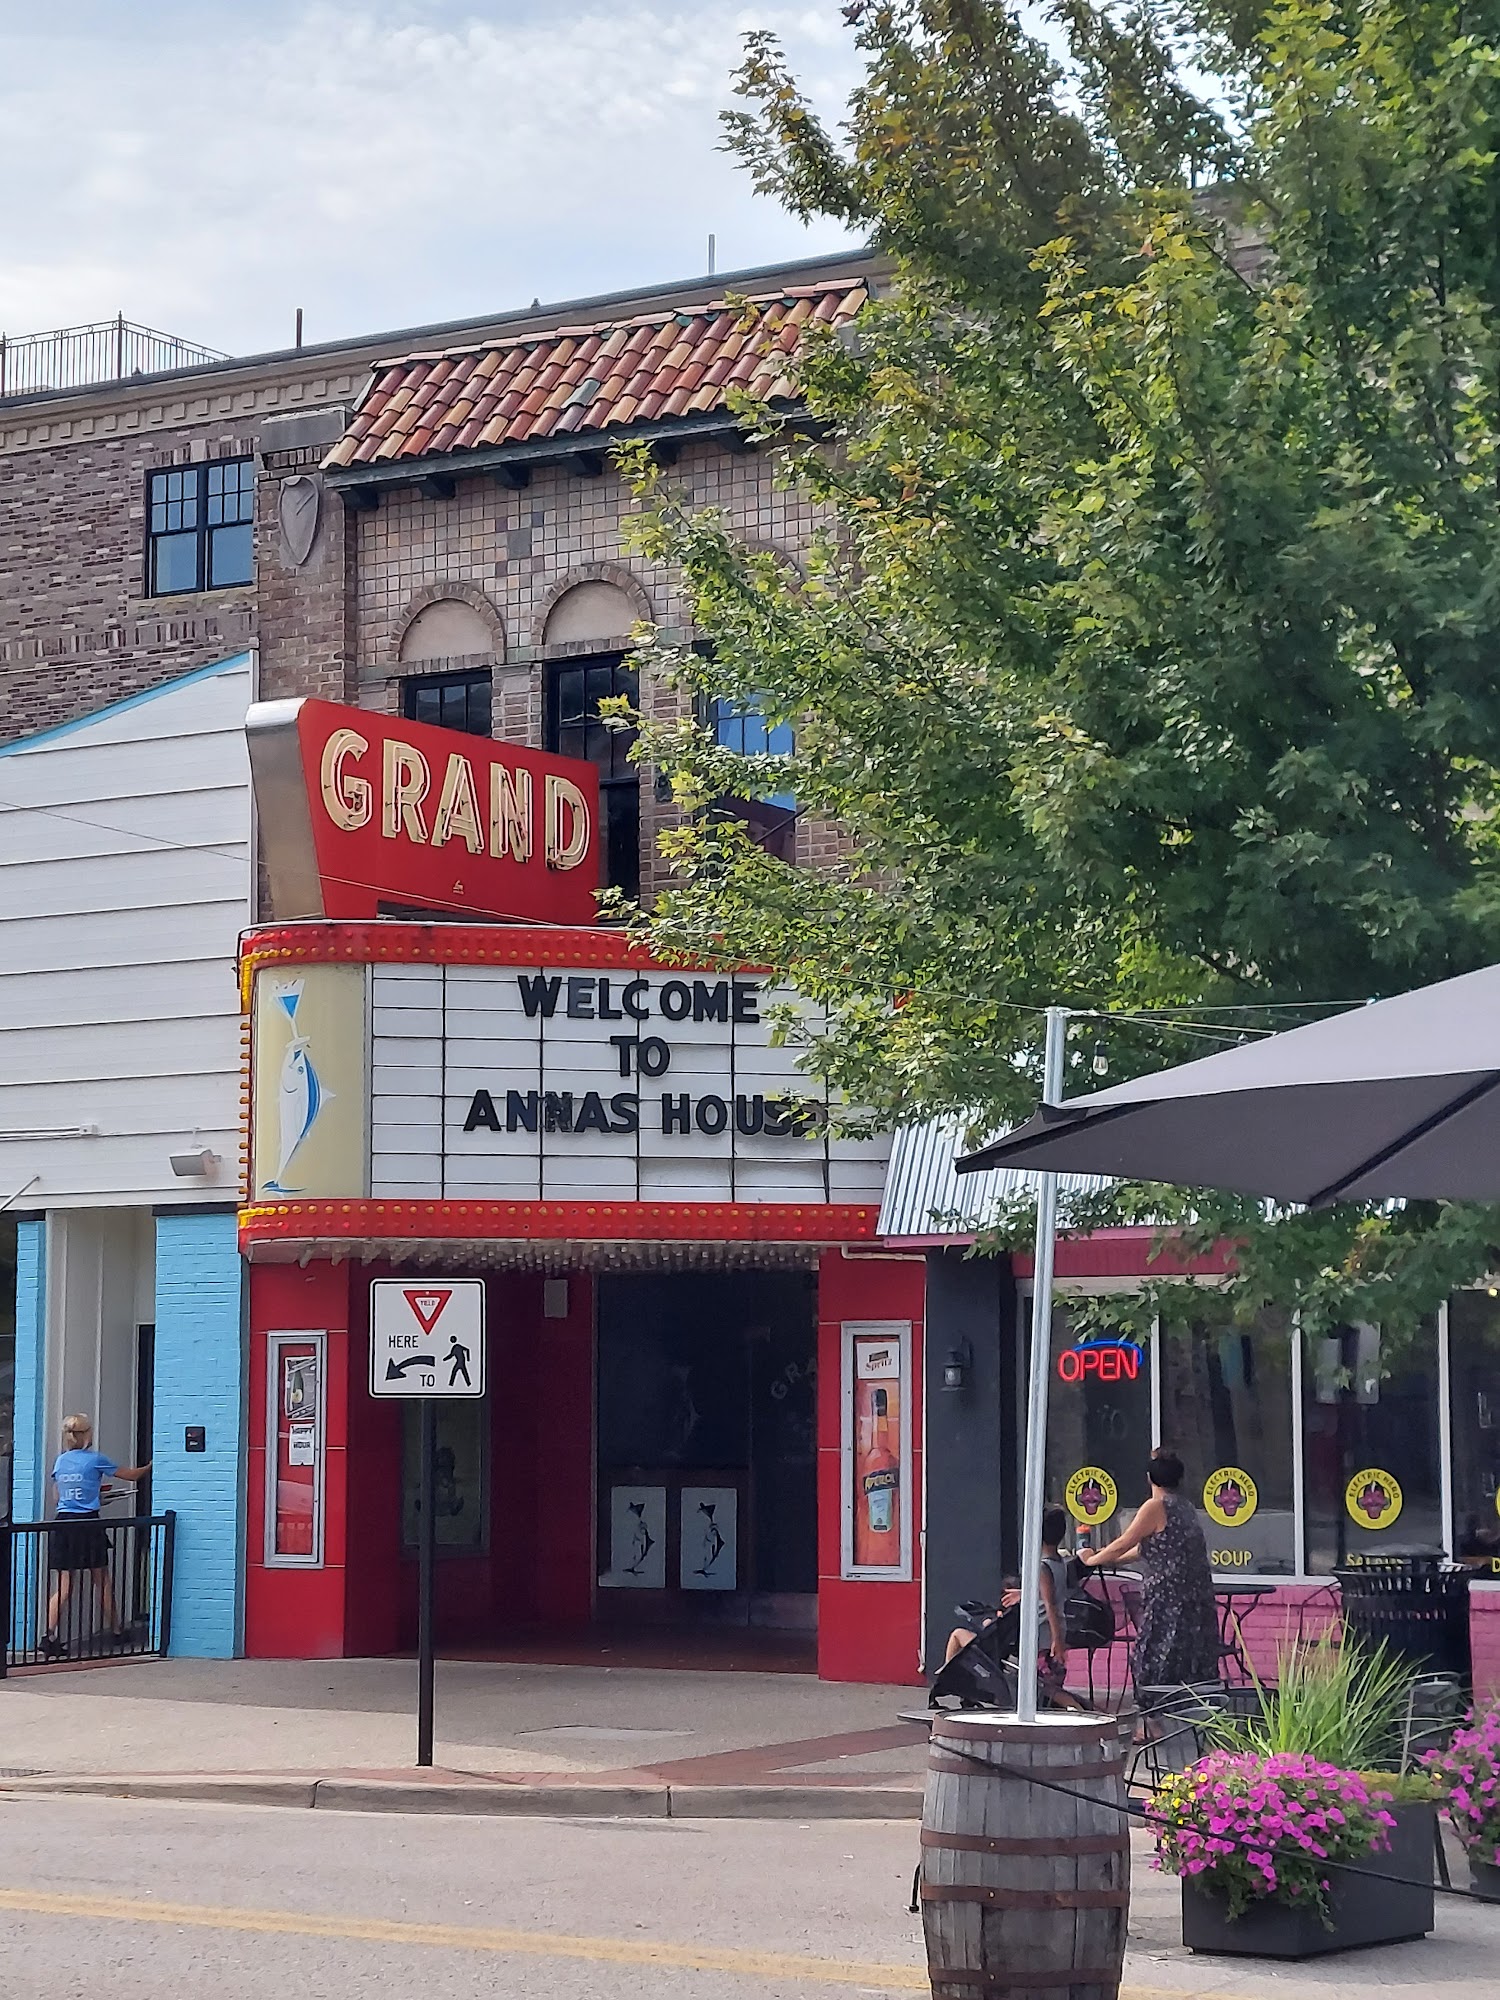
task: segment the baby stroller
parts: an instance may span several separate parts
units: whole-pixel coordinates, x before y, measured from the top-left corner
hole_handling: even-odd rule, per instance
[[[1016,1663],[1020,1634],[1020,1605],[1002,1611],[972,1600],[955,1606],[957,1618],[976,1635],[936,1674],[929,1691],[929,1707],[1011,1710],[1016,1706]]]
[[[967,1601],[955,1607],[959,1621],[976,1635],[935,1677],[929,1692],[929,1706],[1007,1709],[1015,1707],[1017,1659],[1020,1639],[1020,1604],[1001,1612],[982,1602]],[[1089,1707],[1094,1699],[1093,1673],[1095,1652],[1108,1649],[1115,1637],[1115,1618],[1107,1597],[1086,1588],[1092,1574],[1075,1559],[1069,1563],[1067,1595],[1062,1607],[1069,1648],[1087,1654],[1089,1670]]]

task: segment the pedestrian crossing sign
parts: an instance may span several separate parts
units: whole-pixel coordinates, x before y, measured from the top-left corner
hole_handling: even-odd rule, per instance
[[[370,1392],[372,1397],[458,1399],[482,1397],[485,1385],[485,1286],[481,1278],[444,1279],[432,1282],[397,1279],[373,1279],[370,1289]]]

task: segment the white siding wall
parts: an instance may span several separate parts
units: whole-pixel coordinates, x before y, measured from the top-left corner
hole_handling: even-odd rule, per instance
[[[0,750],[0,1201],[18,1193],[18,1207],[129,1206],[235,1198],[238,1151],[236,942],[250,915],[250,791],[242,723],[253,694],[251,656],[244,655],[67,727]],[[175,1178],[167,1156],[201,1146],[221,1155],[223,1164],[213,1182]],[[61,1137],[57,1128],[97,1126],[97,1136]]]

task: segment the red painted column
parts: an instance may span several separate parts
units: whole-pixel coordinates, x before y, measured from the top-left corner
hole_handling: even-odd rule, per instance
[[[250,1353],[245,1630],[245,1650],[249,1657],[313,1658],[342,1656],[346,1651],[346,1609],[349,1326],[347,1269],[319,1261],[308,1266],[252,1264],[250,1268]],[[267,1541],[267,1334],[274,1332],[323,1332],[326,1336],[326,1381],[324,1385],[323,1558],[319,1568],[268,1566],[265,1560]]]
[[[368,1392],[369,1354],[369,1294],[372,1269],[350,1265],[348,1271],[347,1413],[344,1650],[348,1656],[380,1655],[400,1650],[403,1646],[401,1540],[403,1403],[373,1399]],[[415,1602],[413,1585],[412,1626],[414,1634]]]
[[[920,1259],[864,1253],[847,1257],[836,1250],[825,1252],[820,1260],[818,1318],[818,1432],[819,1676],[829,1680],[921,1685],[922,1399],[925,1262]],[[844,1322],[908,1320],[912,1323],[910,1376],[912,1571],[909,1582],[842,1577],[842,1355]]]

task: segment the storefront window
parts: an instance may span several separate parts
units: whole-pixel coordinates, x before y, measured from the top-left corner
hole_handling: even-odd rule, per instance
[[[485,1435],[489,1407],[487,1400],[440,1402],[436,1414],[435,1497],[434,1547],[442,1553],[480,1553],[487,1547],[486,1468]],[[403,1405],[403,1544],[408,1551],[417,1549],[420,1531],[421,1447],[420,1407],[414,1400]]]
[[[1307,1570],[1320,1575],[1380,1553],[1441,1553],[1442,1544],[1437,1342],[1435,1326],[1393,1355],[1376,1328],[1361,1325],[1330,1336],[1306,1336],[1304,1348],[1303,1413]]]
[[[1461,1561],[1486,1562],[1500,1573],[1500,1299],[1488,1292],[1455,1293],[1449,1304],[1449,1337],[1452,1445],[1453,1551]]]
[[[1152,1444],[1152,1408],[1149,1352],[1129,1342],[1078,1343],[1065,1305],[1057,1304],[1053,1317],[1047,1468],[1047,1499],[1066,1505],[1077,1533],[1083,1530],[1096,1548],[1115,1535],[1147,1497],[1147,1467]]]
[[[1251,1328],[1214,1317],[1161,1329],[1161,1441],[1183,1459],[1186,1471],[1183,1491],[1202,1512],[1214,1570],[1228,1574],[1291,1575],[1296,1567],[1293,1458],[1291,1333],[1284,1319],[1268,1314]]]

